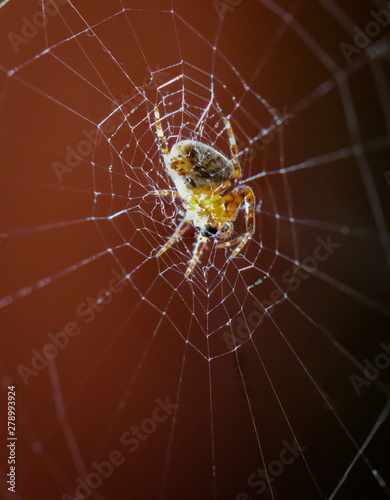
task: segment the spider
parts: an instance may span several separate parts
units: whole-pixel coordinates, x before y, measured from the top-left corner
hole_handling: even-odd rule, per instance
[[[238,244],[229,259],[234,258],[251,238],[255,230],[254,208],[255,198],[251,188],[244,185],[234,186],[241,175],[240,166],[237,159],[237,148],[235,138],[228,118],[224,118],[224,123],[229,137],[232,159],[229,160],[211,146],[198,141],[190,140],[183,140],[174,144],[169,153],[160,118],[160,114],[157,106],[154,111],[158,139],[160,143],[166,170],[175,185],[176,190],[156,190],[148,194],[177,197],[182,200],[186,213],[169,240],[157,252],[156,257],[160,256],[176,242],[192,224],[200,230],[197,237],[192,256],[185,273],[186,278],[192,273],[200,258],[206,244],[211,237],[225,239],[229,237],[233,230],[233,224],[241,204],[245,200],[246,220],[246,232],[242,235],[229,241],[219,244],[218,249]]]

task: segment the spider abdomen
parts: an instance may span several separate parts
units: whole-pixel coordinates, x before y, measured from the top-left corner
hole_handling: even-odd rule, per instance
[[[197,141],[186,140],[176,143],[171,150],[168,159],[167,165],[168,171],[180,191],[178,184],[176,181],[178,175],[181,179],[180,184],[184,183],[185,189],[195,189],[218,184],[230,178],[234,172],[234,167],[233,163],[212,147]]]

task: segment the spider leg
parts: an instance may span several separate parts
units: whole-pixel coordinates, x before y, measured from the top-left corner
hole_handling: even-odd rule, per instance
[[[175,231],[167,242],[162,246],[158,252],[157,251],[156,257],[159,257],[175,243],[186,230],[187,230],[191,223],[190,221],[184,218],[183,218],[181,222],[177,226]]]
[[[164,161],[166,164],[169,153],[167,144],[161,124],[160,119],[160,114],[157,106],[154,110],[156,125],[158,138],[160,142],[161,147],[164,158]]]
[[[240,186],[237,190],[230,193],[231,200],[226,209],[227,213],[231,215],[233,221],[236,216],[240,204],[245,200],[246,219],[245,217],[246,225],[246,232],[244,235],[225,243],[219,244],[217,248],[222,248],[234,245],[234,244],[239,243],[238,245],[229,258],[230,259],[234,258],[242,249],[252,236],[255,230],[254,207],[255,201],[253,192],[251,188],[246,186]]]
[[[232,183],[230,180],[227,180],[222,183],[218,185],[215,189],[213,187],[212,192],[213,195],[219,194],[231,187]]]
[[[228,133],[229,139],[232,155],[232,160],[234,167],[235,171],[231,177],[231,179],[237,179],[240,177],[241,173],[240,166],[237,159],[237,147],[235,137],[231,127],[230,122],[228,118],[224,118],[225,127],[226,127]]]
[[[223,248],[231,246],[236,244],[242,241],[243,237],[242,235],[234,239],[227,242],[223,243],[217,245],[217,248]]]
[[[144,196],[151,195],[170,196],[180,198],[180,194],[176,191],[172,190],[154,190],[156,191],[151,191],[145,194]]]
[[[199,260],[203,252],[206,242],[207,244],[208,238],[206,237],[201,235],[201,232],[199,232],[198,237],[196,242],[191,260],[187,269],[184,276],[188,277],[192,272]]]
[[[218,233],[218,238],[228,238],[232,232],[233,228],[233,224],[231,222],[227,222],[226,224],[225,222],[225,226],[227,226],[227,228],[225,231],[221,232]]]

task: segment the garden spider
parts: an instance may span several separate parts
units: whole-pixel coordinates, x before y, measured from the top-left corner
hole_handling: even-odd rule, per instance
[[[236,180],[240,178],[241,172],[237,157],[237,148],[235,138],[228,118],[223,118],[228,135],[233,160],[228,159],[212,147],[201,142],[190,140],[185,140],[175,143],[169,153],[167,144],[161,124],[159,111],[157,106],[154,111],[158,138],[161,146],[165,167],[169,175],[175,184],[176,190],[156,190],[148,194],[177,197],[181,199],[186,210],[186,214],[168,241],[161,247],[156,256],[160,256],[174,244],[192,224],[200,229],[190,262],[185,273],[186,278],[191,274],[200,258],[208,239],[213,236],[225,239],[231,235],[234,222],[241,204],[245,199],[246,219],[246,233],[232,240],[219,244],[218,249],[238,244],[229,259],[234,258],[251,238],[255,230],[254,208],[255,200],[252,189],[244,185],[240,185],[233,189]]]

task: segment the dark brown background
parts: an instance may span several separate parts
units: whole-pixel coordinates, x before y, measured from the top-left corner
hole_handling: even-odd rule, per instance
[[[103,461],[116,448],[127,458],[90,498],[155,500],[164,490],[166,499],[213,499],[213,463],[216,471],[216,498],[234,500],[241,491],[251,498],[272,498],[269,489],[259,497],[246,481],[262,464],[253,418],[266,464],[278,457],[284,442],[293,440],[288,421],[305,452],[307,466],[300,457],[272,483],[274,498],[311,500],[321,497],[309,473],[309,467],[326,499],[330,496],[357,452],[335,414],[361,447],[385,405],[389,370],[381,373],[382,388],[374,383],[357,398],[348,377],[359,371],[350,360],[375,359],[381,341],[388,341],[388,305],[389,289],[388,270],[373,214],[378,208],[368,197],[357,158],[350,154],[340,160],[325,159],[322,166],[300,169],[288,175],[267,175],[250,183],[264,211],[257,216],[258,230],[246,253],[255,267],[238,274],[241,260],[227,268],[224,280],[212,279],[225,260],[219,253],[207,279],[198,267],[192,286],[184,281],[184,245],[191,249],[193,233],[163,260],[159,272],[156,259],[148,257],[173,231],[175,219],[168,223],[159,203],[141,199],[150,187],[167,188],[168,180],[162,171],[154,129],[146,118],[158,96],[151,84],[139,110],[129,119],[129,124],[112,137],[111,149],[106,139],[60,183],[52,170],[52,161],[65,162],[65,147],[74,146],[112,112],[112,100],[123,102],[122,94],[134,94],[151,76],[147,68],[164,70],[164,82],[184,73],[186,80],[169,84],[165,112],[172,112],[170,134],[179,133],[182,94],[171,95],[184,86],[189,109],[203,109],[209,97],[211,71],[215,76],[215,99],[225,114],[233,112],[232,94],[242,101],[231,117],[241,149],[270,123],[270,116],[256,98],[244,92],[243,81],[278,110],[293,110],[296,117],[283,131],[286,167],[353,145],[356,141],[348,127],[354,110],[360,138],[383,212],[389,212],[389,187],[384,176],[388,166],[389,67],[386,57],[378,58],[371,44],[372,62],[363,54],[348,65],[338,45],[352,40],[349,29],[365,26],[381,3],[337,1],[349,18],[334,17],[316,1],[243,1],[220,23],[212,2],[126,1],[97,2],[74,0],[74,7],[64,5],[43,29],[15,54],[6,35],[21,32],[24,16],[31,20],[40,7],[34,2],[12,0],[0,10],[1,31],[0,80],[2,159],[1,175],[0,254],[1,270],[0,298],[11,296],[10,305],[1,302],[1,375],[4,386],[13,381],[17,390],[17,495],[8,495],[3,477],[0,484],[3,498],[54,499],[73,492],[78,475],[73,456],[80,456],[88,474],[93,461]],[[219,327],[239,311],[250,314],[253,298],[264,301],[275,286],[268,280],[248,294],[245,287],[258,279],[264,269],[282,287],[282,274],[292,263],[278,257],[270,268],[276,249],[292,260],[312,256],[318,236],[342,245],[319,269],[335,280],[333,284],[313,275],[298,287],[262,324],[238,351],[207,361],[207,346],[216,354],[226,351]],[[388,483],[389,416],[365,450],[369,466],[360,458],[335,498],[361,500],[387,498],[370,471],[375,467]],[[32,348],[41,351],[49,332],[56,333],[74,319],[82,330],[55,359],[55,368],[43,370],[25,386],[16,367],[30,364]],[[156,399],[169,397],[181,405],[174,419],[161,424],[133,455],[120,442],[120,435],[152,414]],[[76,312],[77,305],[107,286],[113,268],[131,273],[131,283],[88,324]],[[280,170],[280,135],[271,143],[265,171]],[[244,179],[261,171],[265,155],[259,153],[252,161],[241,160]],[[6,473],[5,424],[1,424],[1,469]],[[215,111],[205,129],[209,142],[217,139],[211,127],[219,116]],[[330,66],[320,63],[316,42],[333,61]],[[286,218],[291,208],[298,224],[275,219],[276,210]],[[277,14],[292,13],[294,22],[290,28]],[[6,389],[1,392],[1,419],[4,423]],[[374,300],[371,306],[356,298],[357,292]],[[216,145],[227,152],[226,136],[222,135]],[[213,56],[213,43],[228,60]],[[385,28],[373,41],[387,42]],[[210,312],[223,298],[226,309]],[[165,214],[174,215],[174,206],[166,202]],[[71,429],[77,451],[63,429]],[[276,399],[273,388],[284,406],[287,421]],[[128,209],[119,218],[108,219],[109,215]],[[338,283],[346,283],[353,295],[344,292]],[[53,280],[41,288],[38,283],[49,276]],[[72,36],[85,30],[87,21],[94,31]],[[63,400],[66,420],[58,412]],[[352,228],[347,235],[341,231],[343,225]],[[119,112],[110,121],[120,123]],[[215,290],[202,293],[215,282]],[[335,78],[337,67],[346,69]],[[328,81],[330,90],[318,86]],[[214,332],[208,343],[204,334]],[[211,418],[210,387],[213,401]]]

